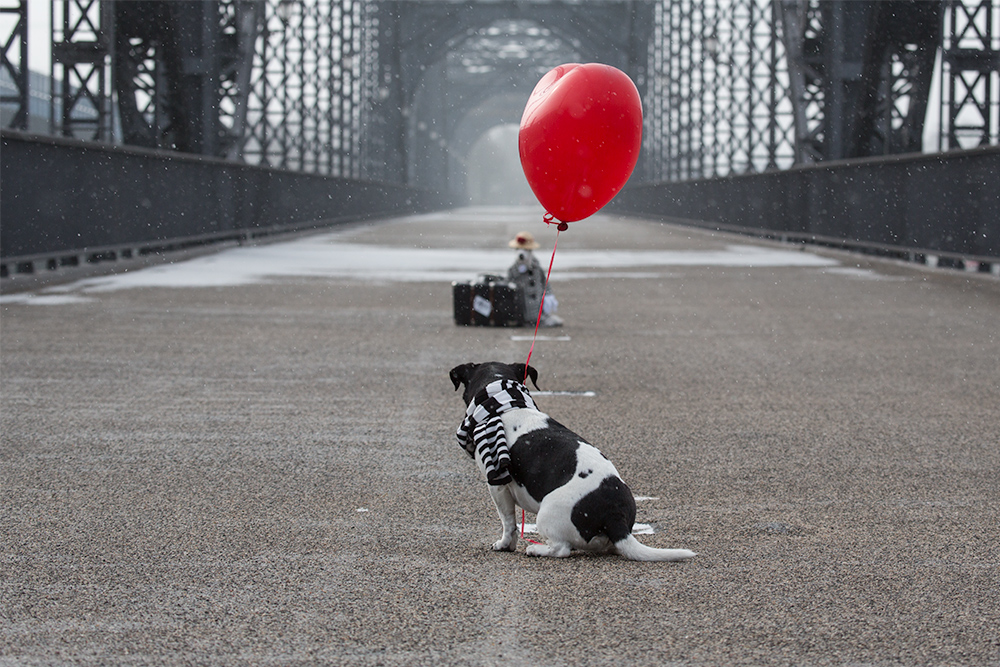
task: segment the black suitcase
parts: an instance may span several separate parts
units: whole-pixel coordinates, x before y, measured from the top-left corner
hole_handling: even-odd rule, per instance
[[[523,297],[517,285],[499,276],[483,275],[474,282],[453,282],[454,319],[457,325],[513,327],[523,326]]]

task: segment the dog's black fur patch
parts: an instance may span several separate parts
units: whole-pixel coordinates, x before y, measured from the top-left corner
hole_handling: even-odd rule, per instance
[[[518,437],[510,448],[511,464],[509,470],[514,479],[523,486],[534,499],[539,502],[550,492],[566,484],[576,471],[577,463],[578,436],[553,419],[548,418],[546,428],[531,431]]]
[[[629,536],[636,517],[636,504],[629,488],[620,478],[609,476],[604,479],[598,488],[581,498],[574,506],[571,513],[571,520],[583,539],[589,541],[599,535],[606,535],[613,544]]]

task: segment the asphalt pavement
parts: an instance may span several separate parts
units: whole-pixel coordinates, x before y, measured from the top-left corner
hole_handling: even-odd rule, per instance
[[[6,291],[0,304],[0,665],[999,665],[1000,654],[1000,279],[600,214],[559,234],[552,285],[565,326],[541,330],[530,361],[539,371],[538,405],[604,451],[639,498],[637,520],[654,531],[638,538],[651,546],[689,548],[700,555],[685,563],[639,563],[582,553],[560,560],[489,551],[500,525],[484,484],[454,436],[465,410],[448,377],[449,368],[470,361],[525,361],[532,329],[461,327],[452,322],[451,277],[504,270],[514,257],[506,241],[523,229],[540,238],[539,259],[547,265],[556,233],[531,209],[461,209],[239,248],[111,277]],[[233,266],[258,267],[228,281]],[[360,256],[372,269],[347,269]]]

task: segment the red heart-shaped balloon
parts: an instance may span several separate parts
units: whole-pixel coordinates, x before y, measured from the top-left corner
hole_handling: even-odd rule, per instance
[[[642,134],[642,106],[636,86],[624,72],[608,65],[597,63],[580,64],[572,63],[558,66],[548,72],[536,85],[525,107],[519,130],[519,151],[522,167],[530,187],[546,211],[561,222],[572,222],[588,217],[606,205],[625,185],[638,160]]]

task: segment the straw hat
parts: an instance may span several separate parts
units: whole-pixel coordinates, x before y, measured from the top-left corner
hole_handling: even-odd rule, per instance
[[[535,240],[532,234],[526,231],[522,231],[517,234],[516,237],[509,242],[509,247],[516,249],[525,249],[529,250],[538,249],[540,246]]]

